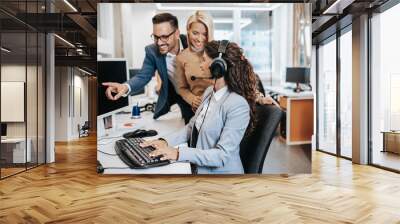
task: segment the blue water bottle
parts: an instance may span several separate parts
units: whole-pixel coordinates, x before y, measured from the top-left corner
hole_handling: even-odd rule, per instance
[[[138,102],[137,104],[133,106],[132,111],[132,118],[135,119],[139,119],[140,117],[140,107],[138,106]]]

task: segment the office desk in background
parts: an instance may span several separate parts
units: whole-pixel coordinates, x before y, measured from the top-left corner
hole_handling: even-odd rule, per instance
[[[122,108],[97,117],[97,123],[98,127],[97,134],[97,141],[98,139],[97,149],[110,154],[115,154],[114,143],[118,140],[123,138],[121,134],[139,129],[152,129],[158,132],[157,136],[150,137],[144,139],[155,139],[174,132],[185,126],[179,109],[175,104],[171,109],[172,111],[154,121],[152,112],[145,112],[141,113],[141,118],[137,119],[131,119],[131,114],[117,113],[123,111],[131,111],[132,106]],[[180,162],[176,162],[165,166],[143,169],[105,169],[103,174],[191,174],[190,163]],[[101,163],[104,168],[111,167],[128,167],[118,156],[108,155],[97,151],[97,160]],[[103,118],[108,116],[112,114],[112,121],[113,127],[109,129],[104,129],[104,125]],[[146,97],[138,96],[132,99],[140,105],[152,102],[147,100]],[[133,123],[131,128],[124,125],[128,123]]]
[[[389,152],[393,153],[400,154],[400,131],[384,131],[380,132],[383,134],[383,148],[382,152]]]
[[[314,97],[312,91],[305,91],[298,93],[295,92],[291,89],[287,89],[280,87],[266,86],[265,91],[270,92],[278,94],[278,100],[280,105],[282,109],[286,111],[286,116],[282,120],[280,126],[280,139],[288,145],[311,144],[311,140],[313,133],[313,111]]]
[[[25,139],[25,138],[11,138],[9,138],[1,139],[2,150],[1,157],[1,159],[5,159],[5,163],[14,164],[25,164],[25,162],[31,162],[31,156],[32,158],[31,150],[32,142],[30,138]],[[24,146],[27,145],[27,147]],[[26,152],[25,150],[26,147]]]

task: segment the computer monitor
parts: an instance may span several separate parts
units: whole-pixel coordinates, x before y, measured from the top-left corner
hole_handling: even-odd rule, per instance
[[[1,137],[6,137],[7,135],[7,124],[5,123],[1,123]]]
[[[106,97],[105,92],[107,87],[102,85],[103,82],[112,82],[123,83],[127,81],[128,77],[128,72],[127,61],[124,59],[103,59],[98,61],[97,65],[98,95],[98,116],[129,105],[129,101],[127,97],[122,97],[116,101],[110,100]]]
[[[305,84],[309,84],[310,82],[310,68],[304,67],[287,67],[286,72],[286,82],[296,83],[296,87],[293,91],[298,92],[303,91],[300,87],[299,83]]]
[[[130,80],[132,78],[137,74],[138,74],[139,71],[140,73],[140,69],[129,69],[129,76]],[[138,95],[143,94],[145,93],[145,89],[143,88],[141,91],[137,92],[134,94],[132,95]]]

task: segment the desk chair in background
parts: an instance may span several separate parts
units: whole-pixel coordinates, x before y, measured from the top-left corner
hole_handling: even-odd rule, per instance
[[[85,121],[84,125],[80,126],[80,124],[78,124],[78,128],[79,138],[84,137],[90,136],[89,135],[89,130],[90,128],[89,121]]]
[[[240,155],[245,173],[256,173],[261,174],[266,156],[273,138],[274,138],[277,128],[283,115],[283,111],[278,107],[274,105],[256,105],[256,112],[257,122],[254,130],[249,136],[245,136],[242,141],[240,145]]]
[[[256,74],[257,85],[258,91],[264,95],[266,94],[264,87],[260,78],[258,74]]]

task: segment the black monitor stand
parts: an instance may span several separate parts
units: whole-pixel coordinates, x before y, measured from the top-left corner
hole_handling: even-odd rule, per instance
[[[295,87],[293,91],[297,93],[304,91],[303,88],[302,90],[299,83],[296,83],[296,89]]]

